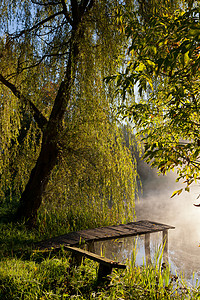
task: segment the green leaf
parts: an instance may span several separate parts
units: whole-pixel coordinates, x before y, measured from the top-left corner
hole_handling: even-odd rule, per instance
[[[174,191],[172,195],[171,196],[172,199],[175,195],[180,195],[183,189],[179,189],[179,190]]]

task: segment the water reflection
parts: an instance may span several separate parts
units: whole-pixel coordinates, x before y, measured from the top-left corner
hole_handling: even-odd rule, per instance
[[[142,265],[148,263],[148,259],[146,255],[145,248],[145,235],[141,235],[136,237],[129,237],[112,240],[105,241],[101,242],[95,242],[95,253],[102,255],[111,259],[115,259],[125,264],[127,260],[131,260],[133,255],[136,255],[136,265]],[[162,248],[162,232],[158,233],[152,233],[150,241],[150,256],[152,263],[156,259],[155,255],[159,253],[161,254]]]
[[[200,192],[200,188],[199,184],[193,184],[190,189],[190,192],[183,192],[178,196],[171,198],[171,196],[174,191],[186,186],[182,183],[176,183],[176,173],[171,172],[166,176],[158,176],[156,171],[149,168],[144,162],[140,161],[139,163],[141,172],[141,177],[143,185],[143,193],[140,197],[140,202],[136,204],[136,212],[137,220],[142,220],[147,219],[153,221],[175,226],[175,230],[169,230],[169,263],[174,271],[176,268],[178,274],[184,273],[185,277],[192,283],[193,274],[195,271],[195,280],[200,278],[200,246],[199,248],[200,240],[200,208],[194,206],[193,203],[200,203],[200,198],[197,199]]]
[[[184,192],[179,196],[171,198],[172,192],[184,187],[184,185],[180,183],[176,183],[176,174],[172,173],[166,176],[157,176],[156,172],[148,169],[143,168],[145,176],[143,174],[143,192],[138,203],[136,203],[136,220],[148,220],[170,225],[175,226],[175,230],[169,230],[169,261],[173,273],[177,272],[179,276],[183,273],[185,277],[191,284],[195,284],[197,279],[200,282],[200,208],[193,206],[194,203],[200,203],[200,197],[198,200],[197,198],[200,192],[199,185],[192,185],[190,193]],[[110,241],[95,246],[100,255],[101,248],[107,257],[115,257],[120,261],[124,261],[131,258],[133,250],[137,242],[137,254],[136,261],[139,266],[146,262],[145,257],[144,236],[141,236],[136,239],[132,238],[121,239],[112,242]],[[162,233],[151,234],[151,257],[153,260],[155,251],[162,245]],[[193,272],[195,274],[193,280]]]
[[[175,226],[175,229],[169,231],[169,263],[171,267],[172,274],[176,274],[180,277],[182,273],[190,284],[195,285],[197,280],[200,284],[200,208],[194,206],[193,203],[200,203],[200,199],[197,198],[200,192],[199,185],[192,185],[190,193],[184,191],[180,196],[170,197],[174,191],[186,186],[180,183],[176,183],[176,174],[172,173],[166,176],[158,176],[156,172],[143,164],[140,168],[144,174],[140,174],[143,184],[143,193],[140,197],[140,201],[136,205],[136,221],[143,220],[147,220],[165,224]],[[146,262],[145,257],[145,245],[144,236],[140,236],[136,238],[132,237],[109,241],[95,243],[95,252],[99,254],[103,254],[107,257],[112,259],[116,258],[119,262],[126,262],[127,259],[131,259],[135,248],[137,252],[136,261],[137,265],[141,265]],[[162,233],[151,233],[150,255],[152,261],[155,261],[155,255],[162,246]]]
[[[122,238],[114,240],[110,240],[101,242],[95,242],[94,246],[95,253],[102,255],[111,259],[116,260],[125,264],[128,258],[130,261],[133,257],[133,255],[136,255],[135,262],[136,260],[136,265],[140,266],[145,265],[147,261],[145,253],[145,235],[140,235],[142,236]],[[187,249],[188,248],[181,249],[177,249],[174,243],[170,243],[170,236],[172,236],[174,230],[169,230],[169,262],[171,273],[180,277],[184,274],[184,278],[188,281],[188,283],[194,286],[199,281],[200,277],[200,257]],[[159,263],[159,258],[162,265],[163,259],[161,258],[162,250],[162,232],[151,233],[150,244],[150,255],[152,263]]]

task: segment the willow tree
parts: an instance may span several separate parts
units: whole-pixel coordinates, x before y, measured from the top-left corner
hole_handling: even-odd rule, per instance
[[[1,199],[15,197],[20,198],[17,214],[17,218],[25,218],[31,226],[35,224],[38,210],[44,198],[48,197],[52,202],[59,198],[65,201],[66,205],[82,208],[89,207],[93,210],[105,212],[109,209],[115,216],[132,216],[133,212],[136,187],[136,171],[134,159],[123,143],[123,139],[115,113],[117,102],[111,86],[106,87],[103,79],[111,74],[121,66],[121,59],[115,60],[119,55],[123,56],[125,42],[117,22],[119,11],[127,7],[118,1],[95,1],[91,0],[51,1],[42,0],[38,1],[16,1],[3,1],[0,10],[1,19],[0,60],[0,86],[1,92],[0,103],[1,157],[0,155]]]

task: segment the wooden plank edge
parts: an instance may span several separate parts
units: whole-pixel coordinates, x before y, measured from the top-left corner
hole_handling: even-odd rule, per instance
[[[145,226],[144,222],[145,223],[146,222],[150,224],[150,225],[154,225],[154,224],[162,227],[162,226],[166,229],[175,229],[175,227],[171,225],[161,223],[153,221],[145,220],[141,220],[134,222],[130,222],[126,224],[123,225],[129,225],[129,224],[138,226],[136,225],[139,225]]]
[[[64,245],[63,249],[70,251],[80,254],[95,261],[104,265],[108,265],[112,267],[113,268],[126,269],[126,265],[112,260],[101,256],[91,252],[75,247],[69,246]]]

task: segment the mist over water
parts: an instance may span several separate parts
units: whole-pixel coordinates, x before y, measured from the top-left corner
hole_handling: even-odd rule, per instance
[[[139,203],[136,203],[136,214],[137,220],[145,220],[145,219],[170,225],[175,226],[175,229],[169,230],[169,262],[172,268],[177,270],[178,273],[183,272],[188,280],[192,277],[193,272],[196,272],[196,279],[200,273],[200,246],[199,248],[200,240],[200,207],[196,207],[192,204],[200,203],[200,199],[197,198],[200,192],[200,186],[197,184],[193,184],[189,193],[184,191],[178,196],[170,197],[174,191],[186,186],[182,183],[176,183],[176,173],[172,172],[165,176],[158,176],[156,170],[152,170],[142,162],[139,167],[141,170],[141,178],[143,182],[143,195],[141,195]]]
[[[139,162],[139,171],[143,185],[143,194],[141,194],[139,202],[136,202],[136,220],[146,220],[158,222],[165,224],[174,226],[176,228],[168,230],[169,246],[169,263],[173,274],[184,275],[184,277],[190,284],[195,285],[196,281],[200,282],[200,209],[192,204],[200,203],[200,199],[197,198],[200,192],[200,185],[192,185],[190,193],[184,191],[178,196],[170,197],[174,191],[186,186],[176,182],[176,173],[172,172],[165,176],[158,176],[156,170],[151,168],[143,162]],[[119,239],[112,242],[108,241],[97,243],[96,248],[97,253],[101,254],[102,248],[104,256],[124,262],[131,257],[137,240],[137,252],[136,263],[141,266],[145,260],[144,235],[136,238],[132,237]],[[162,232],[151,234],[150,239],[151,257],[153,262],[156,250],[162,245]],[[193,279],[193,272],[195,275]]]

